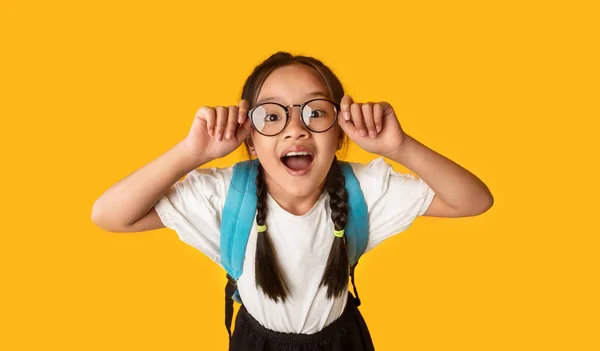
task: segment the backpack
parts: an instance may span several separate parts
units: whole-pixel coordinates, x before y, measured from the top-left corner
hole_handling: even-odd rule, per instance
[[[237,279],[241,276],[247,243],[252,227],[255,223],[256,207],[257,202],[255,181],[257,174],[258,159],[238,162],[233,167],[233,175],[225,201],[220,229],[220,254],[221,262],[227,273],[227,283],[225,289],[225,323],[230,339],[231,337],[231,324],[233,316],[233,301],[242,303],[241,299],[237,290]],[[364,252],[368,242],[368,209],[359,183],[349,163],[342,161],[337,161],[341,168],[345,178],[345,185],[348,195],[348,219],[345,229],[346,243],[350,267],[350,274],[357,306],[360,306],[360,302],[354,281],[354,271],[359,259]]]

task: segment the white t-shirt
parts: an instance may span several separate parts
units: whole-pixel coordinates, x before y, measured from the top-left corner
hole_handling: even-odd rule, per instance
[[[280,332],[312,334],[321,330],[340,316],[346,305],[346,294],[331,300],[326,297],[326,287],[319,285],[334,238],[334,227],[331,219],[328,194],[324,192],[310,211],[300,217],[283,210],[271,196],[267,195],[268,214],[266,219],[269,235],[290,292],[289,299],[284,303],[275,303],[256,287],[254,266],[257,235],[256,224],[251,230],[244,261],[243,272],[238,281],[239,294],[248,312],[266,328]],[[223,168],[201,168],[192,171],[156,202],[155,209],[165,226],[176,231],[182,241],[196,248],[220,265],[220,229],[222,210],[231,179],[233,167]],[[370,231],[367,252],[386,239],[409,228],[413,221],[427,210],[434,196],[434,192],[422,179],[409,174],[397,173],[382,157],[365,164],[351,163],[368,206]]]

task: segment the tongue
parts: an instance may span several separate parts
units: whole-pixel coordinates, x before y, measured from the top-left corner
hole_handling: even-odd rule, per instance
[[[309,167],[310,163],[312,162],[312,158],[310,156],[306,155],[301,155],[303,156],[292,156],[286,157],[283,159],[283,163],[289,168],[293,170],[303,170]]]

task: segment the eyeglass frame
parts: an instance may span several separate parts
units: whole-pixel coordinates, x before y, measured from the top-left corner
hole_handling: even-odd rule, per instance
[[[264,136],[275,136],[283,132],[287,126],[290,120],[290,108],[295,106],[299,106],[299,113],[300,119],[307,130],[314,133],[322,133],[326,132],[332,128],[337,123],[338,114],[341,109],[340,105],[335,102],[328,99],[322,98],[316,98],[307,101],[302,104],[291,104],[286,106],[282,104],[275,102],[266,101],[259,104],[255,106],[249,110],[247,115],[250,120],[252,125],[256,131],[260,134]],[[279,106],[286,111],[286,120],[282,130],[275,134],[265,134],[258,130],[255,125],[252,116],[253,110],[265,104],[274,104]],[[325,101],[329,102],[334,105],[336,109],[336,113],[333,122],[331,126],[325,130],[321,131],[315,131],[311,129],[307,125],[302,116],[303,108],[309,103],[314,101]]]

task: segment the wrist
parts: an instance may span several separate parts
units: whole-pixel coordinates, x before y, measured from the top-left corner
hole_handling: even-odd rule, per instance
[[[177,159],[181,162],[182,167],[189,171],[199,167],[204,164],[209,162],[212,160],[206,153],[202,152],[197,152],[189,143],[186,138],[174,146],[173,150],[177,154]]]
[[[393,160],[400,163],[410,154],[410,149],[417,141],[409,135],[405,134],[401,144],[396,146],[385,155],[385,157]]]

